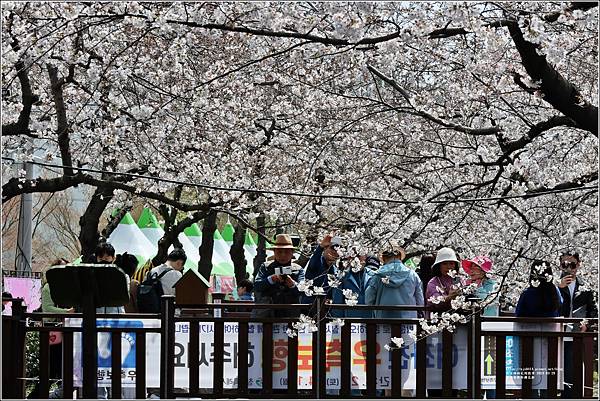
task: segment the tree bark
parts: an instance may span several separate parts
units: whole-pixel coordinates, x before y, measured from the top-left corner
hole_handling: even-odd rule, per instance
[[[211,209],[204,220],[202,231],[202,242],[200,248],[200,260],[198,264],[198,271],[205,279],[210,280],[210,276],[212,269],[212,258],[214,243],[214,233],[216,229],[216,221],[217,215],[216,211]]]
[[[95,263],[94,253],[100,236],[98,230],[99,220],[106,207],[112,198],[113,194],[113,188],[101,187],[96,189],[84,213],[80,219],[79,224],[81,228],[79,239],[81,246],[82,258],[82,262],[87,263]]]
[[[239,220],[235,220],[235,230],[233,239],[233,243],[230,249],[230,255],[234,265],[235,276],[238,283],[245,279],[247,274],[246,270],[247,262],[245,256],[244,250],[245,234],[246,228]]]
[[[257,250],[257,254],[253,261],[254,269],[253,274],[253,278],[255,278],[258,272],[259,267],[266,261],[266,251],[265,228],[265,217],[264,213],[260,213],[260,214],[257,218],[257,230],[259,234],[258,239]]]
[[[72,161],[70,147],[69,127],[66,108],[63,95],[63,88],[64,80],[58,78],[58,70],[56,67],[48,66],[48,72],[51,84],[51,91],[54,99],[57,123],[57,138],[62,160],[64,174],[68,176],[74,175],[74,172],[72,168]]]
[[[521,57],[522,62],[527,72],[534,81],[540,82],[540,89],[543,94],[544,100],[568,117],[574,120],[579,128],[586,130],[597,136],[598,136],[598,108],[585,100],[578,89],[547,62],[546,57],[538,54],[536,45],[524,39],[523,34],[516,21],[507,25],[514,43]]]
[[[173,208],[169,211],[169,208],[165,205],[160,205],[159,209],[165,221],[165,234],[159,241],[157,254],[153,259],[154,266],[158,266],[166,261],[168,254],[168,250],[172,244],[175,248],[179,248],[183,249],[183,246],[177,237],[189,226],[207,216],[207,212],[203,211],[198,211],[186,218],[176,224],[177,210]]]
[[[109,238],[112,233],[117,227],[120,222],[127,212],[128,213],[131,209],[130,205],[129,207],[124,207],[120,209],[116,215],[117,216],[114,216],[101,233],[104,238]]]

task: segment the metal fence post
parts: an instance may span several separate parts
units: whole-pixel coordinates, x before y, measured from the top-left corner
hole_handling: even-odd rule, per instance
[[[97,346],[97,334],[96,309],[94,297],[94,286],[93,288],[94,277],[92,272],[85,270],[80,275],[80,283],[82,291],[82,308],[83,312],[82,325],[82,366],[83,374],[82,385],[83,397],[94,399],[98,397],[97,374],[98,359]]]
[[[472,373],[472,391],[471,398],[476,399],[481,398],[481,317],[480,312],[474,310],[472,319],[471,320],[472,346],[470,352],[471,352],[472,370],[471,375]]]
[[[174,304],[175,300],[175,296],[171,295],[162,295],[161,306],[161,349],[160,372],[160,398],[163,399],[173,398],[174,378],[174,353],[175,331],[174,313],[175,309]]]
[[[321,370],[320,371],[321,362],[320,364],[321,357],[320,353],[321,347],[321,341],[325,341],[326,337],[326,333],[323,333],[317,330],[317,347],[313,350],[315,357],[312,362],[316,365],[313,370],[313,376],[312,385],[315,390],[315,398],[319,399],[323,397],[323,394],[321,394],[320,376]],[[322,300],[319,296],[315,296],[316,304],[316,312],[315,321],[316,325],[320,328],[321,324],[320,325],[322,310],[321,312],[323,298]]]
[[[9,347],[3,348],[3,362],[5,358],[4,353],[7,353],[10,359],[8,363],[11,367],[8,369],[11,383],[3,383],[3,396],[7,398],[25,399],[25,383],[21,378],[25,376],[25,347],[26,335],[24,315],[26,311],[26,307],[22,304],[23,299],[19,298],[12,301],[12,315],[9,319],[11,320],[10,333],[9,338],[10,342]]]

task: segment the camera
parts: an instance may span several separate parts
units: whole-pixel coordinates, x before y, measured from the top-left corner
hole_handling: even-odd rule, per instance
[[[293,274],[293,270],[291,266],[282,266],[280,267],[275,267],[274,269],[274,273],[278,275],[289,275]]]

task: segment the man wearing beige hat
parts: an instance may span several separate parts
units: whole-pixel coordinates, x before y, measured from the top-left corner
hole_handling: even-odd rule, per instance
[[[257,273],[254,284],[255,298],[257,303],[290,304],[298,304],[300,299],[300,293],[296,284],[304,279],[304,273],[302,267],[295,263],[292,263],[294,248],[291,237],[287,234],[278,234],[273,247],[274,257],[274,261],[267,261],[260,266]],[[282,309],[255,309],[253,315],[259,317],[294,317],[299,314],[294,311]]]

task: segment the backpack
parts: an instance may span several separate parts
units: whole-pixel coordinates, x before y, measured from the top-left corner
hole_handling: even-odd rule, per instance
[[[161,298],[164,293],[160,279],[167,273],[173,269],[167,269],[158,275],[157,273],[149,274],[143,282],[138,285],[136,298],[138,311],[141,313],[160,313],[161,309]]]

